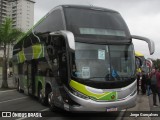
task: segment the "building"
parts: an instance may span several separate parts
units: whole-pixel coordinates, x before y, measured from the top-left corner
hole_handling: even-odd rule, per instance
[[[6,17],[10,17],[13,21],[13,26],[14,28],[18,28],[22,30],[22,32],[27,32],[34,24],[34,6],[35,0],[0,0],[0,24],[3,23]],[[0,46],[0,57],[3,57],[3,46]],[[12,46],[10,46],[10,59],[12,56]]]
[[[7,0],[0,0],[0,25],[6,16],[7,18]]]
[[[13,27],[18,28],[19,28],[24,32],[26,32],[33,26],[34,22],[34,6],[35,0],[0,0],[0,23],[2,23],[7,16],[11,18],[12,18],[13,22]]]

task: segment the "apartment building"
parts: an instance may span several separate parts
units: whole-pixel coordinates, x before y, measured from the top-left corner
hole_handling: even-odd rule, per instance
[[[7,0],[0,0],[0,23],[2,23],[2,21],[3,21],[6,16],[7,18]]]
[[[13,21],[13,25],[11,25],[15,28],[18,28],[22,30],[23,32],[27,32],[34,24],[34,6],[35,0],[0,0],[0,24],[3,23],[6,17],[10,17]],[[3,46],[0,46],[0,57],[3,57]],[[12,46],[10,46],[10,59],[12,56]]]
[[[18,28],[19,28],[24,32],[26,32],[33,26],[34,22],[34,6],[35,0],[0,0],[0,22],[1,24],[4,20],[4,18],[8,16],[8,17],[12,18],[13,22],[13,27]]]

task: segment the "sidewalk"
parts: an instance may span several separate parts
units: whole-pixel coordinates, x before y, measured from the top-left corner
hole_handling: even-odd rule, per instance
[[[153,97],[151,94],[150,96],[139,94],[137,95],[137,99],[136,104],[137,102],[136,106],[130,109],[127,109],[126,112],[129,111],[134,111],[132,112],[137,111],[160,111],[160,104],[157,96],[157,105],[158,103],[159,107],[153,107]],[[160,120],[160,117],[124,117],[123,120]]]
[[[137,96],[136,106],[132,108],[126,110],[128,111],[125,112],[130,111],[134,111],[132,112],[137,111],[150,111],[150,108],[148,96],[139,94]],[[124,117],[123,120],[151,120],[151,118],[147,117]]]
[[[15,88],[14,82],[12,77],[9,77],[8,79],[8,83],[9,89],[11,89]],[[0,75],[0,88],[1,90],[2,80],[2,75]]]
[[[152,94],[148,97],[149,99],[150,111],[159,111],[160,112],[160,104],[158,99],[158,95],[157,98],[157,105],[159,105],[158,107],[153,107],[153,95]],[[151,120],[160,120],[160,116],[158,117],[152,117]]]

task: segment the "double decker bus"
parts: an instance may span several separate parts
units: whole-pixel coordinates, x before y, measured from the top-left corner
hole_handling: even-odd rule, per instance
[[[126,24],[118,12],[109,9],[91,6],[62,5],[53,9],[45,16],[24,36],[14,45],[13,51],[14,73],[14,78],[17,84],[17,90],[33,96],[37,96],[42,104],[49,104],[49,106],[54,112],[58,107],[68,111],[118,111],[135,106],[137,90],[136,89],[136,73],[134,47],[131,39],[137,39],[146,41],[149,46],[150,54],[154,54],[154,43],[149,39],[139,36],[131,35]]]

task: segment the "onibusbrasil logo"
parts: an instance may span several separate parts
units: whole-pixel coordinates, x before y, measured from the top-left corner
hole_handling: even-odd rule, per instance
[[[1,118],[2,117],[9,117],[7,118],[12,117],[27,117],[25,118],[30,117],[42,117],[41,113],[39,112],[2,112]]]

